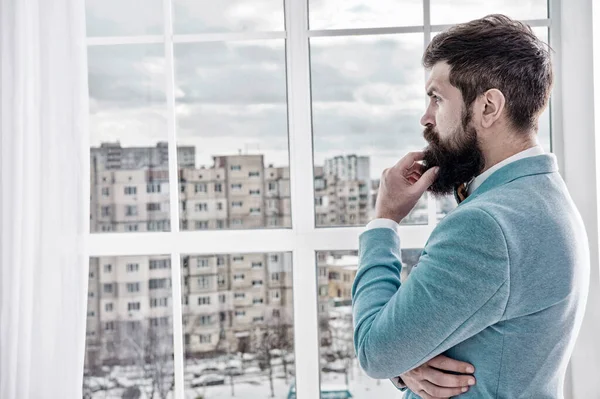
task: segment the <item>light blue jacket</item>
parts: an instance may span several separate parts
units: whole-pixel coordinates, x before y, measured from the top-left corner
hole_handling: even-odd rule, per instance
[[[366,231],[360,236],[359,267],[352,289],[355,349],[361,366],[370,377],[383,379],[392,378],[416,367],[440,354],[475,365],[476,385],[459,398],[525,398],[529,399],[562,398],[565,372],[583,317],[589,282],[589,255],[588,240],[582,220],[559,174],[555,155],[545,154],[510,163],[494,173],[462,203],[442,220],[432,233],[417,264],[406,281],[401,285],[400,239],[393,229],[381,228]],[[417,394],[407,391],[407,398],[418,398]]]

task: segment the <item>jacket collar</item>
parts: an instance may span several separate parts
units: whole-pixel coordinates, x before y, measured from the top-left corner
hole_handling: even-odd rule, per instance
[[[554,154],[545,154],[526,158],[511,163],[497,170],[489,177],[474,191],[462,202],[459,202],[456,190],[454,192],[455,198],[460,205],[466,203],[480,195],[496,187],[503,185],[520,178],[532,175],[554,173],[559,171],[558,164]]]

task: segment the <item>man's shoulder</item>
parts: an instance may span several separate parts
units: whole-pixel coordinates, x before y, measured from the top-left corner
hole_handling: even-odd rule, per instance
[[[506,248],[506,238],[504,230],[493,213],[489,210],[479,204],[473,202],[459,207],[448,214],[436,227],[432,233],[428,241],[428,246],[435,245],[440,245],[445,246],[449,244],[468,250],[470,246],[480,246],[482,242],[487,246],[492,246],[498,248]]]
[[[495,225],[499,226],[492,204],[487,201],[476,201],[462,205],[455,209],[442,219],[438,225],[441,229],[456,228],[461,226],[459,225],[475,227],[475,228],[484,226]]]

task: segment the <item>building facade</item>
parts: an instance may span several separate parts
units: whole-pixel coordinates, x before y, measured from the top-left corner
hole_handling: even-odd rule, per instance
[[[212,166],[197,167],[194,147],[178,147],[179,182],[169,182],[167,145],[163,143],[147,148],[123,148],[117,143],[91,148],[91,232],[146,232],[170,230],[170,190],[179,190],[180,231],[231,229],[282,228],[291,227],[290,171],[288,167],[265,166],[263,155],[214,156]],[[209,357],[219,353],[252,351],[257,330],[273,328],[293,333],[292,256],[288,253],[185,255],[181,257],[181,276],[184,349],[187,357]],[[90,367],[131,362],[160,342],[172,352],[172,289],[170,256],[142,256],[138,257],[100,257],[90,259],[86,365]],[[366,224],[371,217],[371,183],[368,157],[350,155],[327,160],[324,166],[315,167],[315,214],[317,226],[357,225]],[[353,276],[352,265],[341,265],[353,254],[349,251],[345,257],[334,257],[327,253],[319,253],[317,261],[319,309],[319,317],[327,317],[331,299],[349,300]]]

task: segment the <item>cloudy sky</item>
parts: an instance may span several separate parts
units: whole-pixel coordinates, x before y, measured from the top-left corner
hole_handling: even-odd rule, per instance
[[[315,162],[320,165],[326,157],[350,153],[371,156],[371,175],[376,177],[408,150],[420,148],[424,145],[419,120],[425,107],[424,82],[425,75],[420,63],[423,46],[423,34],[320,38],[311,38],[311,78]],[[178,143],[196,146],[198,164],[210,165],[212,155],[242,152],[265,154],[266,163],[288,165],[285,53],[284,39],[254,41],[185,43],[175,45],[175,88]],[[124,145],[151,145],[167,140],[166,119],[164,46],[160,44],[90,46],[88,53],[92,144],[118,140]],[[284,29],[282,0],[232,0],[216,2],[212,0],[173,0],[174,30],[175,34],[239,31],[276,31]],[[310,0],[310,23],[312,29],[353,28],[422,24],[422,5],[420,0],[395,0],[371,2],[355,0]],[[88,36],[121,36],[162,34],[163,27],[162,0],[87,0]],[[431,0],[432,20],[434,24],[453,23],[478,17],[493,12],[503,12],[520,19],[541,19],[547,14],[545,0],[496,0],[484,2],[477,0]],[[546,114],[541,127],[547,137],[548,125]],[[538,33],[546,40],[544,29],[536,29]]]

